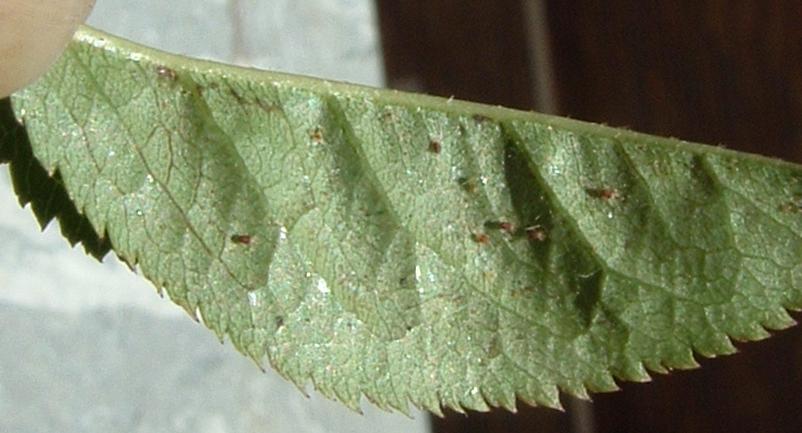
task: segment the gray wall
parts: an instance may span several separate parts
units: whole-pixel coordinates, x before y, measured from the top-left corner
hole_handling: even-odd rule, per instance
[[[41,234],[29,210],[17,206],[5,168],[0,175],[0,362],[0,432],[202,432],[427,432],[426,416],[417,412],[413,418],[384,413],[364,403],[364,417],[310,392],[310,399],[272,372],[261,373],[255,365],[188,318],[181,310],[157,296],[153,287],[109,256],[101,265],[65,243],[54,224]],[[250,65],[381,86],[383,79],[372,1],[366,0],[139,0],[99,0],[89,23],[113,33],[175,52]]]

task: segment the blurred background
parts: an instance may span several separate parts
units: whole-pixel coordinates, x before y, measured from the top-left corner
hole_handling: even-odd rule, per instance
[[[205,0],[143,1],[99,0],[89,23],[111,32],[174,52],[330,78],[553,113],[802,162],[802,3],[792,0],[731,1],[719,0],[466,0]],[[435,420],[417,412],[413,418],[386,414],[364,405],[366,416],[354,414],[313,394],[308,400],[272,372],[264,373],[154,293],[153,289],[109,257],[101,266],[66,245],[52,226],[41,236],[28,210],[18,210],[5,175],[0,176],[0,317],[0,431],[19,432],[476,432],[610,433],[615,432],[802,432],[802,329],[783,330],[767,341],[740,345],[740,355],[701,361],[702,369],[655,377],[651,384],[623,384],[620,392],[595,396],[593,405],[565,398],[566,412],[521,407],[515,416],[504,412],[454,414]]]

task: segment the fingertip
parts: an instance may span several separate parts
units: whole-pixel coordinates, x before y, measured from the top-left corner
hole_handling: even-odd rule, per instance
[[[40,75],[44,74],[65,48],[79,25],[84,22],[94,4],[94,0],[4,0],[0,12],[0,76],[0,98],[4,97],[37,79]]]

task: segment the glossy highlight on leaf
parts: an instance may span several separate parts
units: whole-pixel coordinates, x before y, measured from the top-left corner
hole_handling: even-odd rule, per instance
[[[531,404],[560,407],[559,390],[581,397],[617,388],[616,380],[646,381],[653,372],[696,367],[694,352],[710,357],[734,352],[731,340],[756,340],[794,323],[785,309],[802,308],[802,168],[780,161],[560,118],[481,105],[190,60],[148,49],[84,28],[50,75],[12,100],[16,115],[27,131],[34,156],[64,184],[74,205],[127,263],[134,265],[178,304],[260,364],[266,361],[299,387],[311,382],[324,394],[357,409],[363,396],[381,407],[407,412],[409,403],[439,414],[443,408],[485,410],[494,405],[514,410],[518,399]]]

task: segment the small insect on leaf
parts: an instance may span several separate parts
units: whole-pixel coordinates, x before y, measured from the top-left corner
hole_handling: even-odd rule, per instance
[[[546,240],[548,236],[546,230],[540,225],[531,226],[526,228],[526,232],[527,238],[531,241],[538,242],[542,242]]]
[[[466,177],[458,178],[458,182],[460,186],[464,191],[472,194],[476,192],[478,186],[476,179]]]
[[[535,288],[531,286],[525,286],[514,289],[511,294],[514,298],[527,297],[531,296],[535,291]]]
[[[503,232],[507,234],[514,234],[516,228],[514,224],[510,222],[506,221],[487,221],[484,226],[488,229],[498,230]]]
[[[484,123],[492,120],[488,117],[480,114],[476,114],[472,116],[473,120],[477,123]]]
[[[802,213],[802,199],[796,197],[793,201],[786,202],[779,206],[779,210],[784,213]]]
[[[485,245],[490,243],[490,238],[487,234],[479,232],[475,233],[473,233],[472,237],[475,242],[481,245]]]
[[[177,73],[172,69],[168,67],[164,66],[159,66],[156,70],[157,75],[161,78],[166,80],[173,81],[177,80]]]
[[[609,187],[605,187],[601,188],[586,188],[586,192],[593,197],[608,201],[616,200],[621,198],[621,194],[617,189]]]
[[[237,244],[245,245],[249,245],[251,244],[253,240],[251,235],[240,234],[236,234],[231,236],[231,241]]]
[[[317,127],[315,128],[309,132],[309,136],[312,141],[316,143],[320,143],[324,140],[323,131],[320,127]]]
[[[440,154],[442,146],[440,141],[435,139],[432,139],[429,144],[429,151],[435,154]]]

